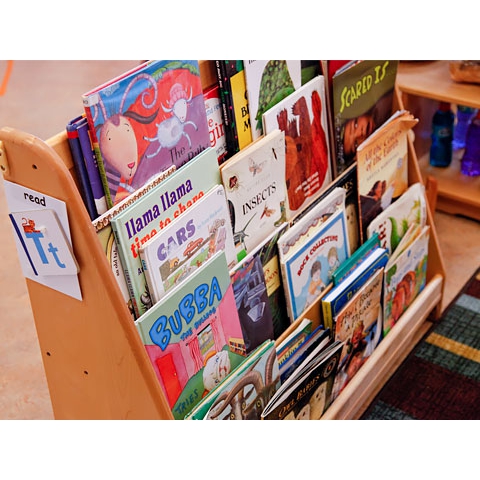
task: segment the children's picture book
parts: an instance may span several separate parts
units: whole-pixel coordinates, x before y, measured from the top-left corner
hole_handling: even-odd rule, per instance
[[[210,140],[198,60],[160,60],[148,62],[82,95],[83,102],[106,195],[109,208],[145,184],[153,177],[174,164],[178,169],[210,145]]]
[[[227,148],[225,127],[222,110],[222,104],[220,98],[219,85],[215,85],[204,90],[204,97],[207,120],[210,138],[210,146],[216,150],[219,165],[225,161],[227,157]]]
[[[246,85],[251,124],[252,139],[255,140],[264,134],[262,117],[263,113],[304,84],[316,76],[320,73],[320,62],[315,60],[311,61],[307,60],[243,60],[244,65]]]
[[[264,408],[280,386],[279,368],[275,350],[275,343],[271,340],[265,342],[249,355],[219,386],[213,393],[212,399],[209,399],[210,406],[203,419],[208,420],[260,420]]]
[[[284,134],[278,129],[250,144],[221,165],[220,170],[222,182],[225,187],[227,199],[231,215],[231,221],[237,254],[237,260],[240,261],[272,233],[280,225],[286,221],[286,188],[284,175],[285,161]]]
[[[139,253],[149,292],[153,302],[158,302],[170,289],[179,284],[196,270],[219,250],[224,251],[230,269],[236,264],[236,256],[229,212],[226,199],[224,187],[220,183],[211,189],[183,213],[140,246]]]
[[[322,344],[316,349],[280,387],[262,413],[262,419],[267,420],[319,420],[330,405],[333,383],[337,370],[342,347],[342,342],[333,342],[326,347]]]
[[[292,219],[318,198],[331,182],[332,178],[331,157],[329,148],[327,114],[326,110],[324,77],[319,75],[267,110],[262,116],[265,135],[278,128],[285,133],[285,180],[287,184],[287,220]]]
[[[71,249],[72,245],[69,220],[65,202],[45,194],[3,179],[4,190],[9,214],[15,217],[12,221],[12,226],[20,264],[24,277],[53,289],[81,301],[82,295],[78,275],[77,263]],[[39,256],[41,266],[54,267],[53,274],[35,268],[39,264],[31,257],[34,252]],[[63,274],[67,270],[62,267],[69,256],[73,256],[71,267],[68,275]],[[57,249],[56,238],[61,239],[66,255],[65,259],[61,256],[61,252]],[[43,215],[44,210],[50,211],[48,220],[52,226],[49,232],[48,224],[44,223],[45,219],[36,216]],[[50,235],[54,235],[53,240],[50,236],[51,247],[46,240]]]
[[[306,317],[296,322],[299,324],[277,345],[277,357],[280,368],[307,338],[312,331],[312,321]]]
[[[171,290],[156,304],[135,321],[135,325],[144,344],[153,367],[175,419],[183,419],[202,398],[226,378],[228,374],[245,359],[246,351],[225,255],[223,251],[218,253],[206,262],[180,285]]]
[[[335,155],[337,176],[356,161],[356,148],[391,116],[393,109],[394,90],[398,65],[398,60],[354,60],[340,68],[332,77],[332,104],[333,112]]]
[[[268,295],[266,282],[263,267],[260,256],[256,255],[249,258],[242,262],[230,272],[231,281],[235,297],[236,305],[241,325],[247,353],[248,354],[265,341],[274,339],[274,332],[273,317]]]
[[[419,121],[407,111],[397,111],[381,126],[357,147],[357,164],[358,184],[362,238],[366,239],[366,230],[371,221],[404,193],[408,187],[408,134]]]
[[[384,335],[388,334],[390,331],[399,320],[401,316],[412,303],[425,286],[426,280],[428,257],[428,246],[430,234],[430,225],[424,225],[419,233],[416,233],[412,242],[407,244],[404,250],[386,266],[385,272],[384,295]]]
[[[111,218],[112,227],[125,271],[125,275],[136,317],[137,318],[152,306],[152,301],[142,266],[139,251],[142,245],[185,212],[216,185],[221,183],[216,153],[214,149],[208,147],[194,158],[167,178],[143,195],[139,196],[133,194],[130,201]]]
[[[322,293],[331,282],[331,275],[336,267],[350,256],[346,224],[345,209],[339,209],[321,225],[319,230],[291,254],[284,255],[280,249],[280,261],[286,295],[289,317],[293,323],[311,304],[319,298]]]
[[[215,64],[217,71],[217,77],[226,128],[228,158],[229,158],[252,142],[252,136],[245,73],[243,60],[215,60]]]
[[[382,299],[384,272],[383,267],[375,271],[372,275],[351,298],[334,319],[333,324],[335,340],[343,342],[343,346],[333,387],[332,400],[337,397],[373,352],[381,340],[383,332],[383,306]]]
[[[425,189],[424,185],[419,182],[413,184],[402,194],[400,198],[393,203],[371,221],[367,228],[367,239],[376,232],[380,238],[381,246],[387,249],[390,255],[394,252],[402,238],[411,224],[415,223],[422,226],[426,225],[427,215]]]
[[[66,126],[67,138],[74,166],[75,177],[81,197],[89,215],[91,220],[92,220],[98,216],[93,194],[83,153],[79,137],[77,122],[84,118],[80,116],[70,121]]]
[[[325,328],[329,328],[334,332],[334,319],[357,291],[361,288],[376,271],[386,266],[389,257],[387,250],[381,247],[377,247],[362,260],[342,281],[323,296],[321,301],[323,320]]]

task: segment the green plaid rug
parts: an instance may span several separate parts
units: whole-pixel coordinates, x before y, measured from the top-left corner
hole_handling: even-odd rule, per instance
[[[441,318],[414,349],[379,393],[361,419],[368,420],[380,419],[455,420],[480,419],[480,268],[471,278],[445,311]]]

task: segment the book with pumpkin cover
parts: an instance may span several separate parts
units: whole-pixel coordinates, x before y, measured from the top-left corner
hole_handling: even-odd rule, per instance
[[[244,67],[252,136],[252,141],[257,139],[264,133],[264,126],[262,120],[263,113],[316,76],[320,74],[320,61],[316,60],[243,60]]]
[[[221,184],[216,151],[209,147],[194,158],[144,195],[137,197],[135,193],[131,198],[136,199],[126,208],[122,209],[111,218],[111,224],[116,240],[136,318],[142,315],[146,310],[152,306],[152,300],[143,270],[139,252],[140,247],[162,229],[175,220],[216,185]]]
[[[398,65],[398,60],[353,60],[336,71],[332,78],[332,113],[334,132],[336,175],[338,175],[356,161],[356,149],[360,144],[389,118],[393,110],[394,89]]]
[[[407,137],[410,131],[419,122],[410,112],[398,110],[389,119],[357,147],[357,162],[358,186],[362,239],[366,239],[366,230],[371,221],[390,205],[398,199],[408,188],[408,148]]]
[[[99,168],[107,198],[107,207],[112,206],[145,184],[154,176],[171,166],[181,167],[210,145],[210,141],[198,61],[194,60],[160,60],[148,62],[82,95],[84,108],[88,121]]]
[[[275,129],[280,129],[285,135],[285,180],[287,184],[287,220],[291,220],[316,200],[332,181],[332,174],[325,95],[324,76],[318,75],[267,110],[262,116],[264,131],[266,135]]]
[[[219,184],[215,186],[204,195],[182,214],[141,245],[139,252],[148,287],[153,303],[158,302],[170,289],[179,284],[196,270],[219,250],[224,251],[230,269],[237,263],[231,223],[223,185]]]
[[[335,379],[332,395],[332,400],[337,397],[373,352],[383,337],[383,305],[382,301],[384,270],[384,266],[375,271],[371,277],[365,282],[340,311],[333,320],[333,329],[334,339],[342,342],[343,346]]]
[[[135,325],[143,342],[152,365],[175,419],[183,419],[205,395],[219,384],[234,369],[246,358],[245,346],[228,269],[225,253],[221,251],[214,255],[181,284],[172,289],[156,304],[135,321]]]
[[[277,129],[257,140],[236,154],[221,165],[220,170],[222,182],[225,187],[237,253],[237,260],[241,261],[247,254],[255,248],[280,225],[286,221],[285,205],[286,201],[286,188],[284,175],[285,163],[284,133]]]

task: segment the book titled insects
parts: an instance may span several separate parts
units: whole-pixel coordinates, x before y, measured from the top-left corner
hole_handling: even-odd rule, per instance
[[[180,285],[174,288],[154,306],[134,323],[138,331],[175,419],[183,419],[201,399],[211,391],[233,371],[245,358],[245,347],[224,251],[218,252]]]
[[[238,261],[241,260],[271,234],[279,226],[286,220],[285,212],[286,188],[284,173],[285,169],[284,133],[277,129],[257,140],[237,153],[221,166],[221,178],[226,190]]]
[[[84,94],[82,98],[105,191],[109,208],[148,182],[152,177],[174,165],[178,168],[185,164],[210,145],[210,140],[198,60],[161,60],[148,62]]]

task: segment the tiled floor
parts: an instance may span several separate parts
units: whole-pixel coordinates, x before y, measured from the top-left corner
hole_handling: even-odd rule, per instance
[[[4,197],[3,181],[0,184],[0,315],[0,419],[52,419],[53,415],[37,339],[34,321],[24,279],[21,274]],[[0,98],[0,127],[7,126],[20,129],[45,139],[62,130],[67,122],[82,110],[81,94],[93,87],[136,65],[138,61],[15,61],[5,92]],[[446,306],[480,264],[480,223],[471,220],[436,212],[434,219],[446,268],[446,284],[443,306]],[[0,86],[7,69],[7,61],[0,61]]]

